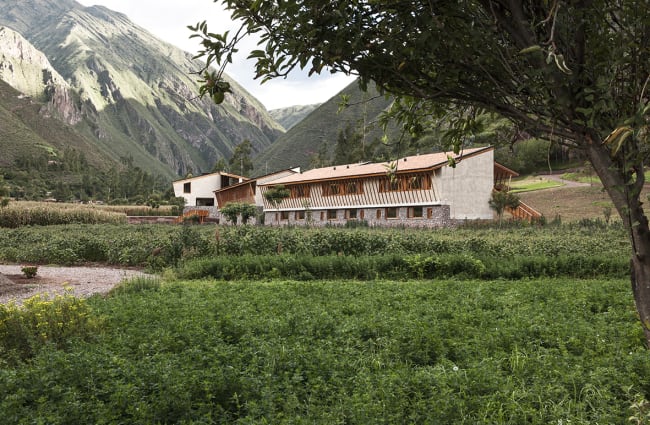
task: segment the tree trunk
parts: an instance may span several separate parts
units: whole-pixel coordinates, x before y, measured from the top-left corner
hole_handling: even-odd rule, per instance
[[[633,256],[631,262],[631,283],[637,310],[644,332],[646,340],[646,345],[650,348],[650,262],[647,258],[642,259],[637,256]]]
[[[625,182],[630,177],[612,161],[608,150],[598,143],[588,140],[585,145],[590,161],[601,180],[621,218],[628,235],[631,245],[631,255],[630,268],[632,289],[636,307],[646,340],[646,346],[650,349],[650,230],[648,220],[644,213],[640,198],[643,181],[639,180],[637,185]],[[644,179],[643,173],[637,175],[637,179]],[[643,167],[642,163],[637,167]]]

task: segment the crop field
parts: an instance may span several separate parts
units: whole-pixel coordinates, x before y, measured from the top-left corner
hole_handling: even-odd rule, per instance
[[[621,424],[634,413],[630,407],[650,390],[650,365],[626,280],[533,279],[515,282],[458,280],[374,281],[189,281],[166,283],[139,280],[125,284],[106,299],[97,297],[71,305],[63,299],[46,306],[44,301],[34,303],[29,310],[46,320],[23,314],[21,323],[3,317],[3,327],[20,325],[25,344],[12,347],[5,339],[0,381],[0,408],[7,423],[270,423],[366,424],[370,423]],[[55,322],[74,323],[79,332],[60,335]],[[51,332],[51,341],[41,334]]]
[[[125,281],[108,295],[79,300],[68,296],[52,299],[32,299],[21,306],[0,304],[0,410],[7,423],[296,424],[603,424],[649,423],[650,361],[631,294],[627,265],[629,248],[621,228],[594,220],[572,225],[484,227],[437,230],[327,229],[191,226],[63,225],[0,229],[0,262],[78,264],[89,262],[146,267],[161,272],[159,278]]]

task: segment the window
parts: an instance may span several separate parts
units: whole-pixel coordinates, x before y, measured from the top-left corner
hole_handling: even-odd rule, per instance
[[[392,177],[390,178],[385,178],[380,181],[379,190],[381,192],[387,192],[400,190],[400,182],[396,177]]]
[[[289,220],[289,212],[287,211],[281,211],[280,214],[280,219],[283,220]]]
[[[183,188],[183,192],[186,193],[191,193],[191,182],[186,182],[188,183],[184,183]]]
[[[346,193],[349,194],[356,194],[358,191],[358,183],[356,182],[350,182],[346,184]]]
[[[423,176],[421,175],[415,175],[417,176],[412,176],[407,178],[407,186],[409,190],[418,190],[423,188]]]
[[[326,212],[322,211],[320,213],[320,221],[325,221],[325,213]]]
[[[433,218],[433,210],[432,208],[428,208],[427,211],[427,218],[429,219]]]
[[[346,219],[357,219],[357,210],[355,209],[350,209],[346,210]]]
[[[389,219],[394,219],[398,218],[398,208],[394,207],[390,207],[386,208],[386,218]]]
[[[423,207],[419,206],[415,207],[413,207],[409,208],[409,218],[423,218]]]
[[[323,196],[330,196],[352,194],[363,194],[363,182],[355,180],[354,181],[334,182],[322,183],[322,192]]]
[[[295,215],[295,219],[298,220],[304,220],[305,218],[305,211],[303,210],[298,210],[300,211],[296,211]]]
[[[329,220],[333,220],[337,219],[337,210],[327,210],[327,219]]]
[[[381,219],[381,210],[378,209],[376,212],[376,217],[377,219]]]
[[[214,198],[197,198],[196,201],[196,206],[214,206],[215,204]]]
[[[295,185],[290,187],[290,197],[293,198],[305,198],[310,196],[310,186],[308,185]]]
[[[379,189],[380,192],[400,191],[421,190],[427,190],[431,188],[431,179],[429,175],[425,173],[421,173],[417,174],[396,176],[389,178],[387,177],[380,180]]]
[[[364,218],[364,210],[360,210],[359,212],[359,216],[362,221]]]

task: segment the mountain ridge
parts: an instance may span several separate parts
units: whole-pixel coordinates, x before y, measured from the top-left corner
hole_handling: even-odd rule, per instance
[[[22,0],[0,0],[0,25],[12,28],[46,57],[55,71],[62,76],[66,84],[53,84],[39,96],[47,102],[50,115],[57,114],[76,127],[78,132],[95,143],[115,161],[119,162],[121,157],[132,157],[136,163],[146,169],[172,177],[209,170],[219,158],[228,158],[236,145],[250,139],[255,153],[262,151],[284,131],[270,116],[263,105],[232,80],[234,94],[227,97],[222,107],[215,106],[210,99],[198,98],[198,76],[191,74],[202,68],[202,63],[192,59],[191,55],[155,37],[129,20],[127,16],[101,6],[83,6],[74,1]]]

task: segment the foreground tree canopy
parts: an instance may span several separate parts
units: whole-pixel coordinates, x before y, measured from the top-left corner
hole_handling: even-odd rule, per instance
[[[261,81],[285,76],[298,67],[311,73],[340,72],[357,75],[362,89],[373,83],[383,92],[397,97],[389,115],[402,121],[407,129],[415,133],[451,110],[458,112],[446,122],[452,128],[447,146],[459,151],[472,128],[476,111],[494,112],[512,121],[518,132],[558,142],[584,152],[599,176],[629,232],[632,249],[632,281],[637,307],[650,342],[650,235],[640,196],[645,179],[644,167],[648,152],[648,83],[650,79],[650,0],[465,0],[379,1],[375,0],[297,1],[223,0],[223,4],[242,25],[235,34],[210,34],[205,21],[193,28],[205,48],[201,55],[212,65],[219,65],[216,73],[205,69],[203,91],[219,101],[228,89],[221,76],[241,38],[254,33],[260,40],[260,49],[249,52]]]

